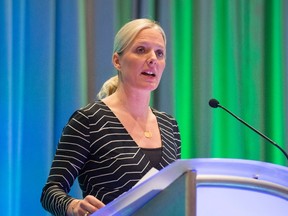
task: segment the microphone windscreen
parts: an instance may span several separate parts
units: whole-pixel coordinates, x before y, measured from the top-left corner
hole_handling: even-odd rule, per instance
[[[210,99],[209,104],[212,108],[217,108],[219,104],[219,101],[215,99]]]

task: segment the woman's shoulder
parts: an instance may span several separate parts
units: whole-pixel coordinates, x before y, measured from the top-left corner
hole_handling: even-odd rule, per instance
[[[167,121],[173,124],[177,124],[176,121],[176,120],[172,115],[167,113],[167,112],[157,110],[153,108],[152,109],[153,113],[155,114],[158,119],[163,119],[161,120]]]
[[[97,116],[110,115],[111,115],[111,111],[107,105],[101,101],[99,100],[92,102],[83,107],[82,107],[75,111],[73,115],[71,116],[81,116],[88,119],[88,118]]]
[[[79,111],[83,112],[84,113],[92,113],[99,110],[109,110],[108,106],[100,100],[95,100],[97,101],[94,101],[90,103],[85,106],[80,108]]]

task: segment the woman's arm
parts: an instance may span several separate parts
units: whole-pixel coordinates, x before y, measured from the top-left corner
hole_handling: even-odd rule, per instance
[[[47,182],[43,190],[41,198],[41,202],[44,208],[50,212],[55,215],[65,215],[67,210],[68,206],[74,199],[68,195],[70,189],[87,159],[90,152],[89,147],[90,147],[89,134],[89,119],[80,111],[76,111],[72,116],[67,124],[63,130],[54,159],[52,164]]]

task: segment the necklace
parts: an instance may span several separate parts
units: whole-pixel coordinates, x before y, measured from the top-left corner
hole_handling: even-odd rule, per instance
[[[133,116],[130,112],[129,111],[129,110],[122,101],[121,99],[120,102],[122,105],[123,109],[127,111],[129,113],[130,113],[130,115],[131,117],[140,128],[142,128],[142,130],[143,131],[144,131],[144,136],[145,138],[150,139],[152,138],[152,132],[150,130],[143,130],[143,128],[144,127],[141,127],[141,124],[139,124],[138,118]],[[149,115],[149,111],[151,112],[150,108],[149,107],[148,113],[146,119],[146,126],[148,121]]]
[[[152,138],[152,132],[150,131],[144,131],[144,136],[149,139]]]

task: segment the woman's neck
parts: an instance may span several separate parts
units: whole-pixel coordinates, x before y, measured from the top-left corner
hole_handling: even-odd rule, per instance
[[[145,91],[140,92],[130,91],[122,89],[117,89],[115,93],[105,99],[103,99],[104,102],[113,107],[129,113],[136,119],[147,119],[148,116],[150,111],[149,103],[150,101],[150,92],[143,92]]]

